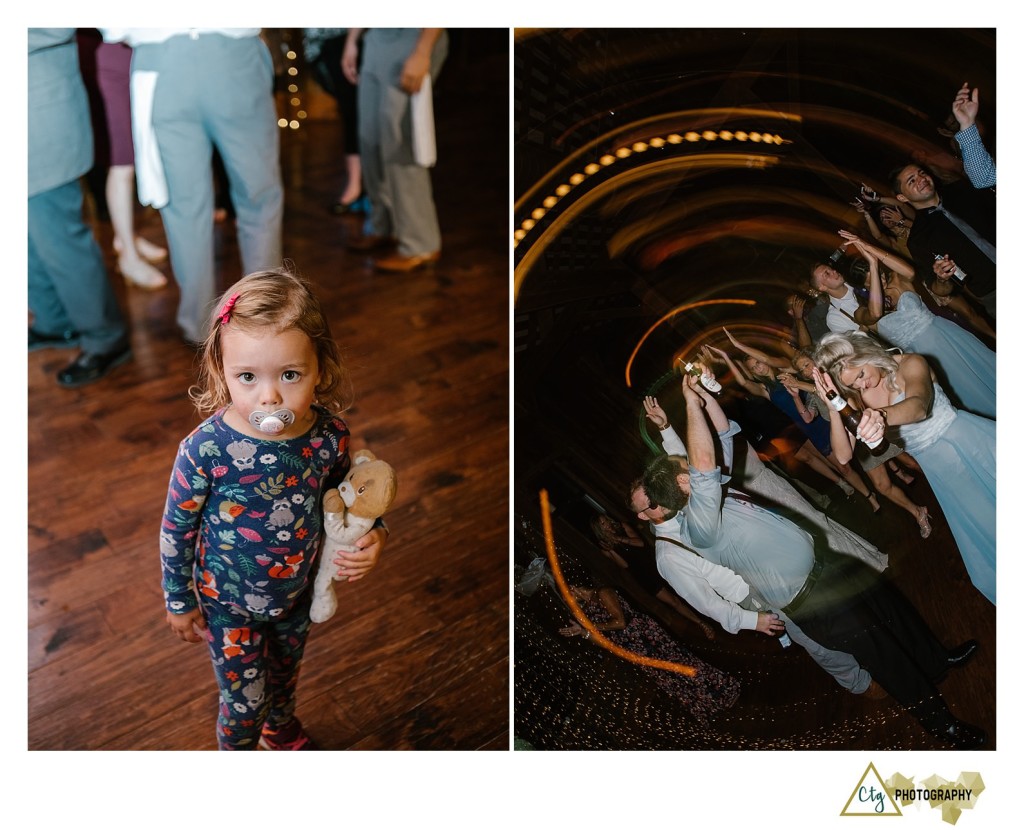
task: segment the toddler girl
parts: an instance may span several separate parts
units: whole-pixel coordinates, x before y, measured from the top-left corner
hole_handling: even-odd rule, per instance
[[[219,302],[201,353],[200,384],[189,391],[200,412],[214,412],[181,442],[171,476],[160,541],[167,620],[178,638],[192,643],[207,640],[221,694],[217,734],[220,749],[316,750],[295,715],[295,685],[310,624],[308,613],[321,525],[321,493],[339,483],[349,468],[349,431],[335,412],[345,409],[347,378],[319,303],[303,280],[281,269],[251,273],[228,290]],[[381,522],[358,541],[356,553],[323,551],[351,582],[363,576],[376,564],[387,536]]]

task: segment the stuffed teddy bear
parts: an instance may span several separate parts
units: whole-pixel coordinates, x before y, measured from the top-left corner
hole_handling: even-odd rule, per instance
[[[376,520],[388,510],[395,498],[397,485],[395,472],[391,466],[367,450],[360,450],[353,455],[353,465],[339,488],[328,490],[324,495],[322,503],[324,513],[320,560],[314,584],[310,619],[318,624],[329,619],[336,612],[337,602],[333,585],[334,580],[346,581],[347,577],[339,577],[332,557],[337,550],[356,551],[355,542],[372,528]]]

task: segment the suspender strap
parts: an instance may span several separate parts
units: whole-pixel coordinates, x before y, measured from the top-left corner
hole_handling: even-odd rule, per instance
[[[655,539],[665,541],[675,545],[696,555],[701,558],[705,558],[695,550],[674,539],[667,537],[655,536]]]
[[[830,306],[835,309],[855,323],[860,327],[862,325],[856,321],[855,317],[848,312],[848,311],[832,302],[832,298],[830,296]]]

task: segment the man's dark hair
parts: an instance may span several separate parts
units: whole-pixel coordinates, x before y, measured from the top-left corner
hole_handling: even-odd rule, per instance
[[[676,511],[680,510],[686,506],[689,496],[679,489],[677,478],[681,471],[678,461],[667,455],[660,455],[648,464],[643,476],[642,485],[651,503]]]
[[[899,177],[904,170],[914,162],[907,161],[890,170],[887,177],[891,189],[894,196],[899,195],[901,193]]]
[[[850,266],[849,280],[858,285],[867,286],[870,273],[869,266],[866,260],[858,257]]]
[[[901,194],[899,175],[909,166],[914,166],[918,167],[928,175],[935,184],[936,190],[938,190],[940,182],[931,169],[925,165],[914,160],[910,159],[891,170],[888,175],[888,181],[894,196]]]
[[[639,477],[632,480],[626,493],[625,504],[628,509],[631,513],[635,512],[632,499],[635,491],[639,489],[644,489],[642,478]]]
[[[818,267],[833,267],[830,262],[823,260],[816,260],[810,264],[807,272],[808,276],[807,284],[812,288],[818,291],[821,290],[817,288],[814,274]]]

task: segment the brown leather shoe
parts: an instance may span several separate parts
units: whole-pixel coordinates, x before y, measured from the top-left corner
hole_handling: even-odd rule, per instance
[[[365,235],[359,238],[351,240],[347,242],[346,247],[350,250],[360,252],[364,252],[383,248],[392,247],[397,244],[397,240],[393,237],[374,235]]]
[[[377,270],[393,272],[407,272],[436,263],[440,258],[440,250],[431,253],[409,256],[397,255],[379,258],[374,261],[374,265]]]

